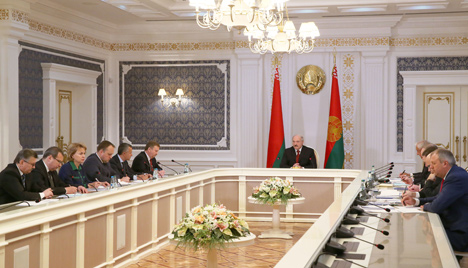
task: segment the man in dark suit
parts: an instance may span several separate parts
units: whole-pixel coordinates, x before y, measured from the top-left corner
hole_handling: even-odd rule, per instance
[[[159,143],[153,141],[149,141],[146,145],[144,151],[137,155],[133,161],[132,168],[136,173],[141,174],[153,174],[154,169],[158,169],[158,173],[160,177],[164,176],[165,172],[157,163],[156,156],[158,154],[160,147]]]
[[[104,186],[107,186],[111,181],[111,176],[116,175],[116,173],[110,166],[109,162],[112,157],[114,153],[115,146],[111,142],[104,140],[99,144],[97,148],[97,152],[90,155],[88,157],[83,164],[83,168],[87,177],[93,181],[97,179],[100,182],[105,182]]]
[[[37,192],[43,191],[48,188],[52,189],[53,195],[72,194],[77,193],[77,188],[73,186],[67,185],[60,179],[58,175],[57,170],[62,166],[64,157],[61,149],[55,146],[49,148],[44,152],[43,157],[40,161],[36,162],[35,169],[27,176],[30,177],[32,183],[31,190]],[[80,186],[80,192],[86,192],[86,189],[82,186]]]
[[[422,205],[423,210],[430,212],[437,213],[440,217],[448,238],[454,250],[468,252],[468,174],[463,168],[456,166],[456,162],[452,153],[448,150],[440,148],[433,152],[431,156],[431,167],[435,175],[443,179],[441,190],[436,196],[432,197],[422,198],[418,200],[411,197],[404,197],[402,201],[404,205]]]
[[[424,163],[424,152],[428,149],[432,151],[438,148],[436,145],[431,143],[426,140],[422,140],[422,141],[417,142],[415,146],[417,154],[423,161],[423,168],[421,172],[409,173],[400,173],[399,177],[401,178],[404,183],[411,185],[421,185],[421,187],[423,187],[426,180],[429,177],[430,173],[428,169]]]
[[[132,156],[133,146],[127,143],[121,143],[118,148],[118,153],[110,159],[110,164],[112,168],[120,178],[122,181],[128,182],[133,179],[133,175],[137,175],[138,178],[144,180],[150,177],[147,175],[139,175],[131,169],[128,163]]]
[[[27,180],[25,175],[29,174],[34,168],[37,158],[37,153],[29,149],[22,149],[17,155],[14,160],[14,163],[8,165],[0,174],[0,204],[3,204],[18,201],[31,200],[33,201],[53,197],[52,189],[46,189],[42,192],[33,192],[26,189],[31,187],[29,177]]]
[[[419,198],[431,197],[438,194],[441,186],[442,178],[435,176],[433,169],[431,167],[431,153],[436,150],[432,150],[427,154],[423,155],[424,159],[424,163],[427,168],[431,173],[424,184],[424,188],[420,189],[420,185],[412,185],[408,187],[408,191],[402,196],[407,196]]]
[[[292,139],[293,146],[285,150],[283,154],[282,160],[280,166],[282,168],[317,168],[317,162],[314,149],[307,147],[303,145],[304,141],[303,137],[299,135],[295,135]]]

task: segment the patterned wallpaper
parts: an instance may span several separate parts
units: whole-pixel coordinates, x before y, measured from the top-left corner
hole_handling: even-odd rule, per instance
[[[230,62],[226,60],[213,60],[209,61],[148,62],[120,62],[120,112],[121,116],[120,129],[120,137],[126,138],[137,148],[141,148],[150,140],[157,140],[165,150],[228,150],[230,146]],[[157,95],[160,88],[164,88],[170,97],[175,97],[176,89],[181,87],[184,91],[185,98],[180,107],[164,107],[160,101],[160,97]]]
[[[104,60],[92,59],[97,63],[92,63],[67,57],[66,56],[87,60],[91,59],[81,56],[41,47],[25,43],[20,43],[22,50],[19,56],[19,128],[20,144],[25,148],[42,148],[43,126],[43,93],[42,70],[41,63],[54,63],[76,67],[96,71],[101,71],[100,64],[104,64]],[[103,83],[103,74],[97,78],[98,87],[97,96],[98,103],[97,108],[97,140],[100,141],[103,135],[103,94],[104,90]],[[61,54],[62,56],[54,54]]]
[[[403,78],[399,72],[402,71],[424,71],[447,70],[468,70],[468,57],[403,57],[397,59],[397,152],[403,152],[403,109],[404,105],[403,94]]]

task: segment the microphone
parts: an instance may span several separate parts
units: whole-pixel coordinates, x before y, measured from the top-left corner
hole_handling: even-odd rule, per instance
[[[28,204],[28,207],[32,206],[25,200],[21,201],[16,201],[14,202],[1,207],[0,210],[2,210],[18,205],[22,203],[24,203]],[[36,202],[38,202],[37,199]]]
[[[384,169],[390,166],[393,167],[394,166],[394,162],[391,162],[375,169],[375,171]]]
[[[359,224],[363,226],[377,231],[387,236],[389,235],[389,233],[388,231],[380,230],[370,226],[366,225],[362,223],[358,220],[348,215],[347,217],[346,215],[342,222],[342,224],[348,225],[353,224]]]
[[[355,234],[350,230],[344,227],[340,227],[336,230],[335,234],[336,238],[353,238],[361,241],[372,245],[376,247],[381,250],[385,249],[383,248],[385,247],[381,244],[375,244],[366,240],[365,240],[355,237]]]
[[[390,180],[386,178],[382,179],[378,179],[378,182],[381,183],[388,183]]]
[[[171,161],[181,166],[185,167],[185,165],[178,162],[172,159]],[[189,165],[187,163],[187,165],[189,169],[191,173],[192,171]]]
[[[375,217],[380,219],[388,223],[390,222],[390,219],[386,218],[383,218],[373,214],[367,213],[361,208],[357,207],[358,206],[354,206],[350,208],[350,213],[352,214],[365,215]]]
[[[353,237],[353,238],[358,240],[372,245],[376,247],[381,250],[383,250],[385,248],[384,245],[380,244],[375,244],[365,240],[355,237]]]
[[[353,205],[357,206],[358,205],[364,206],[366,205],[370,205],[383,209],[387,212],[388,212],[392,211],[388,208],[385,208],[381,206],[373,204],[374,203],[370,203],[362,200],[356,199],[353,204]]]
[[[92,184],[88,184],[88,188],[90,186],[96,190],[96,192],[98,192],[97,188],[93,185]]]
[[[175,172],[176,175],[180,174],[175,170],[171,168],[166,165],[162,164],[161,162],[157,162],[158,165],[162,166],[171,170]]]

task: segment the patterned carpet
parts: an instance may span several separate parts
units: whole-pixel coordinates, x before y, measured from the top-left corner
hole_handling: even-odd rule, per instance
[[[261,268],[274,267],[281,258],[310,227],[312,223],[281,223],[281,228],[286,231],[295,233],[292,240],[276,239],[255,239],[255,244],[246,247],[232,248],[218,251],[218,268],[231,267]],[[157,252],[141,260],[135,264],[126,267],[129,268],[142,268],[167,267],[184,268],[188,267],[193,268],[202,268],[206,267],[206,253],[187,251],[181,248],[175,249],[175,245],[168,245]],[[258,236],[264,230],[271,228],[271,222],[249,222],[251,232]]]

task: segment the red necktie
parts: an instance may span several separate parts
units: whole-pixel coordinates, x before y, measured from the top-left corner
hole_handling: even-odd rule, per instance
[[[297,150],[296,159],[296,163],[299,163],[299,160],[300,152],[301,151]]]
[[[440,192],[439,190],[440,193],[442,190],[443,185],[444,181],[444,178],[441,182]]]

